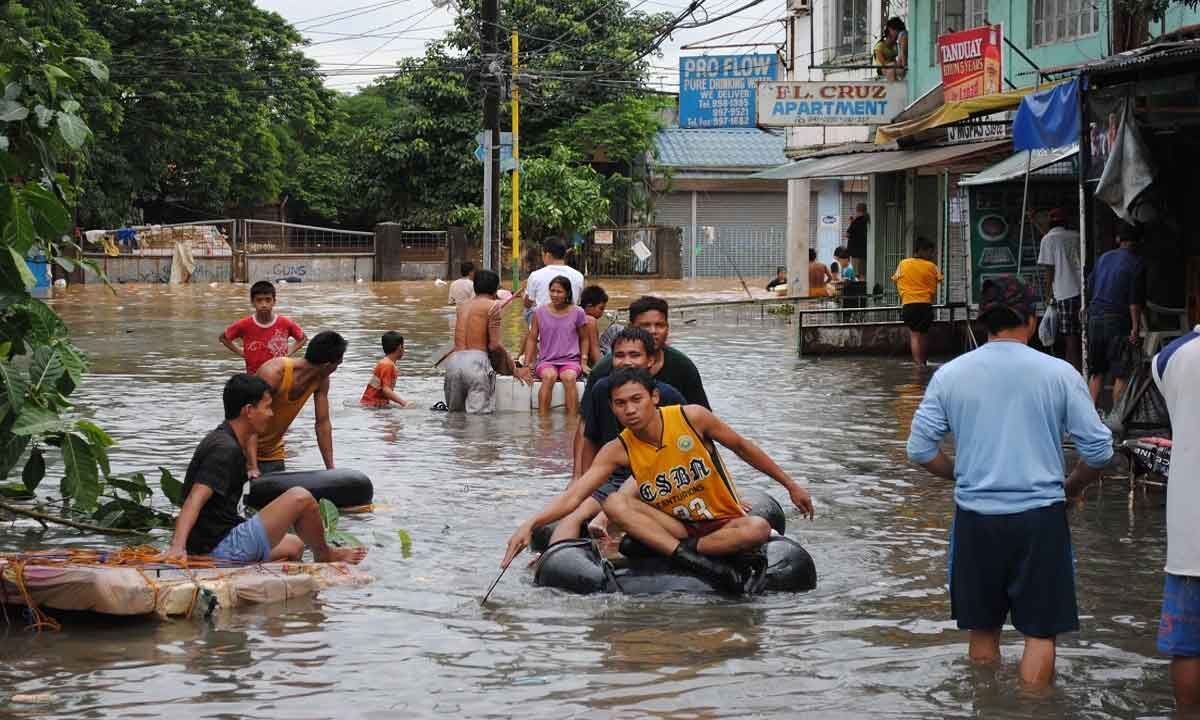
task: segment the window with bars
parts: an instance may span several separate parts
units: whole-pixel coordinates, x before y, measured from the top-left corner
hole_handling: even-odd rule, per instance
[[[835,0],[833,6],[835,11],[830,23],[830,37],[827,44],[831,51],[832,59],[845,59],[869,53],[872,42],[870,35],[869,8],[868,0]]]
[[[938,62],[937,43],[940,35],[982,26],[987,24],[987,0],[935,0],[933,7],[930,62],[936,66]]]
[[[1033,0],[1031,20],[1031,46],[1045,45],[1095,34],[1099,31],[1100,15],[1098,5],[1090,0]]]

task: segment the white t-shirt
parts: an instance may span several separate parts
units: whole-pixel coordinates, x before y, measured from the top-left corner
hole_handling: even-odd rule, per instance
[[[466,277],[460,277],[451,283],[448,294],[448,300],[450,304],[461,304],[466,302],[474,297],[473,279]]]
[[[550,303],[549,290],[549,282],[560,275],[567,277],[572,287],[572,296],[574,304],[579,305],[584,285],[584,277],[580,272],[569,266],[565,265],[548,265],[531,273],[526,281],[526,297],[532,298],[534,302],[534,308]]]
[[[1163,395],[1167,405],[1172,429],[1171,477],[1167,487],[1167,553],[1166,572],[1177,575],[1200,576],[1200,462],[1200,381],[1200,324],[1189,334],[1174,341],[1155,356],[1151,363],[1154,380]]]
[[[1079,255],[1080,236],[1078,232],[1061,227],[1053,227],[1041,239],[1038,264],[1054,266],[1053,296],[1057,300],[1065,300],[1081,295],[1081,285]]]

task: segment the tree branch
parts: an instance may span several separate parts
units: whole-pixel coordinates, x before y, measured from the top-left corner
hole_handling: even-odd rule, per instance
[[[43,524],[50,523],[58,524],[81,530],[100,533],[125,536],[138,535],[145,535],[145,531],[127,529],[111,528],[85,523],[78,522],[28,509],[12,505],[0,500],[0,508],[16,515],[32,518]]]

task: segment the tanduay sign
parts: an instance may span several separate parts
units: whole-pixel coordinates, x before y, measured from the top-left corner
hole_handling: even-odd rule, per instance
[[[765,127],[882,125],[889,123],[907,105],[907,88],[905,82],[872,81],[810,82],[802,81],[773,81],[757,83],[757,108],[758,124]]]

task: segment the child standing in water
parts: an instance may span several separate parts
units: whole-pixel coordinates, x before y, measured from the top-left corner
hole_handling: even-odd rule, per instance
[[[412,403],[403,399],[394,389],[397,376],[397,364],[405,352],[403,336],[393,330],[382,335],[382,346],[386,356],[378,361],[373,370],[373,374],[359,402],[365,406],[383,408],[393,402],[403,407],[410,407]]]
[[[274,285],[268,281],[258,281],[251,286],[250,295],[254,313],[230,325],[219,337],[219,342],[236,354],[244,358],[247,374],[254,374],[264,364],[273,358],[294,354],[305,345],[307,338],[299,326],[289,318],[275,313],[276,293]],[[240,349],[233,341],[240,338],[242,342]]]
[[[534,312],[524,351],[526,358],[538,357],[533,374],[543,382],[539,391],[539,411],[548,412],[551,406],[555,381],[561,381],[563,385],[567,412],[572,415],[578,412],[578,396],[576,382],[580,375],[587,372],[586,356],[588,349],[586,313],[574,303],[571,282],[565,275],[554,276],[549,285],[550,304],[538,307]]]

